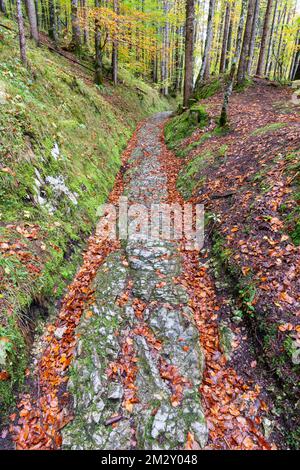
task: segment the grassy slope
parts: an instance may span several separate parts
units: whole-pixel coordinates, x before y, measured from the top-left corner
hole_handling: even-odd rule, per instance
[[[138,121],[153,113],[167,108],[168,104],[160,98],[157,92],[139,80],[134,79],[125,71],[121,72],[122,85],[114,89],[108,83],[100,89],[93,85],[91,76],[83,77],[84,69],[76,68],[67,60],[42,48],[36,48],[28,41],[29,71],[23,68],[18,57],[18,44],[13,34],[0,27],[3,38],[0,48],[0,266],[0,380],[0,404],[10,404],[12,387],[22,379],[26,360],[26,335],[30,335],[30,325],[26,319],[28,315],[36,316],[36,311],[47,311],[55,298],[60,298],[67,282],[71,279],[80,261],[80,253],[84,243],[97,221],[97,207],[104,202],[112,187],[115,176],[120,166],[120,156]],[[60,178],[73,196],[66,194],[46,181],[47,177]],[[38,188],[44,204],[39,204],[37,196]],[[76,78],[79,72],[84,79]],[[11,378],[6,380],[7,372]]]

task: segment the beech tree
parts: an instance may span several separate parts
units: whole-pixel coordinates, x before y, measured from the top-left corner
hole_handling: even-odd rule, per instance
[[[185,56],[185,68],[184,91],[184,107],[187,107],[193,91],[193,71],[194,57],[193,59],[194,51],[194,35],[195,13],[195,0],[187,0],[186,5],[186,17]]]
[[[257,75],[262,76],[264,72],[265,60],[266,58],[268,41],[270,34],[271,17],[274,0],[268,0],[267,5],[264,22],[263,30],[262,34],[260,50],[257,69]]]
[[[39,35],[38,31],[37,18],[36,7],[34,1],[35,0],[26,0],[27,12],[29,21],[31,38],[33,38],[38,46],[39,43]]]
[[[236,48],[234,57],[232,62],[229,79],[225,90],[223,102],[220,119],[220,127],[226,127],[228,120],[228,109],[230,96],[232,95],[235,78],[236,72],[237,64],[239,60],[241,52],[242,39],[245,20],[247,9],[247,0],[242,0],[242,7],[239,22],[237,34]]]
[[[213,22],[215,10],[216,0],[210,0],[209,3],[209,7],[207,25],[207,31],[205,43],[204,55],[203,55],[201,68],[196,82],[196,87],[203,82],[204,78],[204,76],[209,74],[207,69],[209,66],[209,55],[211,50],[213,35]]]
[[[256,0],[249,0],[248,5],[248,10],[246,23],[241,53],[239,64],[237,77],[238,83],[242,83],[245,80],[248,68],[249,58],[249,52],[251,41],[252,28],[254,16],[255,6]]]
[[[20,54],[21,60],[24,66],[27,66],[26,45],[25,33],[23,16],[22,11],[22,7],[21,0],[16,0],[17,21],[18,25],[19,36]]]
[[[117,85],[118,79],[118,43],[117,38],[115,33],[114,36],[112,46],[112,79],[114,84]],[[119,12],[119,0],[113,0],[113,5],[114,11],[118,16]]]
[[[72,46],[76,54],[81,52],[81,31],[78,14],[78,0],[71,0],[71,12],[72,34]]]
[[[221,57],[220,62],[220,72],[221,74],[225,72],[226,66],[226,61],[228,49],[229,32],[231,16],[231,2],[227,0],[226,3],[226,8],[224,26]]]

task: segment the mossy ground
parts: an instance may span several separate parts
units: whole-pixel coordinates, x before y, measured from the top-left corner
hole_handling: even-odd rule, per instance
[[[195,91],[194,95],[196,100],[200,100],[208,98],[215,95],[217,93],[222,90],[222,83],[220,79],[221,78],[215,78],[211,80],[210,81],[200,85]]]
[[[22,320],[32,302],[39,302],[46,297],[50,304],[61,296],[68,281],[72,278],[80,262],[80,252],[97,219],[97,209],[106,199],[112,187],[121,162],[120,156],[138,121],[150,114],[169,108],[169,104],[160,98],[157,92],[139,79],[135,79],[125,70],[120,70],[122,84],[114,89],[108,82],[100,88],[94,85],[92,74],[78,78],[72,64],[58,55],[49,52],[47,48],[37,48],[28,40],[27,47],[29,66],[26,70],[19,60],[18,45],[14,34],[1,28],[2,41],[0,48],[0,115],[1,119],[0,168],[0,236],[2,247],[0,257],[0,281],[1,285],[0,304],[0,337],[5,338],[6,364],[1,365],[10,375],[11,379],[0,382],[0,406],[11,404],[12,389],[22,379],[26,360],[26,350],[22,330]],[[69,191],[76,199],[75,204],[65,192],[58,195],[48,181],[49,177],[62,179]],[[43,205],[38,202],[38,193],[43,199]],[[1,22],[11,24],[1,16]]]
[[[207,122],[208,117],[204,107],[200,105],[194,105],[192,108],[175,117],[169,121],[165,127],[165,137],[168,147],[174,150],[178,148],[182,140],[184,139],[193,133],[197,127],[204,128]],[[196,115],[196,121],[195,118],[195,113]]]

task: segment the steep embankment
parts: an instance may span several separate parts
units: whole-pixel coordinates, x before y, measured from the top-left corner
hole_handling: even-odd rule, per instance
[[[0,27],[1,40],[0,61],[0,290],[0,409],[11,403],[13,387],[23,380],[28,348],[37,320],[43,316],[48,316],[54,308],[55,300],[60,298],[68,281],[72,278],[79,264],[81,250],[97,219],[97,207],[105,201],[113,185],[116,174],[120,166],[120,156],[138,121],[148,115],[167,107],[167,103],[159,98],[158,93],[140,80],[135,80],[125,70],[120,72],[121,84],[115,89],[107,82],[101,87],[95,87],[91,73],[43,47],[34,48],[28,40],[29,69],[24,69],[19,61],[17,41],[14,34]],[[11,24],[1,17],[1,23]]]
[[[201,126],[195,126],[195,112],[187,113],[173,119],[166,127],[165,133],[169,146],[175,150],[178,157],[177,172],[177,187],[184,197],[196,203],[204,203],[206,211],[206,254],[209,271],[215,279],[214,288],[216,295],[215,305],[218,310],[214,328],[225,348],[231,351],[228,367],[233,367],[243,377],[250,378],[263,393],[267,392],[266,398],[270,414],[264,424],[269,435],[283,446],[282,433],[288,446],[299,447],[299,425],[297,408],[299,404],[299,354],[300,338],[299,311],[300,305],[299,264],[299,148],[300,126],[299,107],[292,102],[292,90],[256,79],[254,85],[241,92],[235,92],[230,103],[230,129],[224,133],[217,124],[222,98],[220,92],[200,102],[208,114],[208,124],[202,117]],[[226,388],[216,377],[214,363],[208,360],[203,392],[207,407],[206,412],[211,431],[217,435],[228,412],[211,393],[212,379],[218,392],[214,394],[228,399]],[[210,92],[210,87],[206,87],[203,98]],[[232,411],[239,417],[239,408]]]

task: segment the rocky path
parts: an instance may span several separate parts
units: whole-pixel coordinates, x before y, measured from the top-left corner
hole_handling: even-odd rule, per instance
[[[166,241],[143,239],[132,234],[121,249],[110,255],[100,270],[95,281],[96,303],[92,308],[93,316],[81,322],[79,330],[80,338],[72,375],[71,388],[74,398],[75,420],[63,431],[63,447],[74,449],[129,449],[133,448],[158,449],[184,448],[189,431],[193,431],[200,446],[205,446],[207,439],[207,431],[199,393],[203,370],[203,356],[200,346],[198,333],[189,304],[187,292],[176,280],[182,271],[182,260],[176,244]],[[167,201],[167,180],[158,158],[162,151],[160,140],[160,124],[166,116],[162,114],[148,121],[139,132],[137,143],[128,161],[130,169],[125,177],[127,182],[125,190],[129,203],[149,205]],[[115,427],[107,424],[116,421]]]
[[[104,240],[96,236],[91,240],[83,268],[79,272],[64,303],[56,325],[49,327],[44,337],[45,350],[36,361],[35,379],[38,383],[38,392],[23,396],[18,407],[19,415],[13,417],[12,431],[17,448],[110,449],[164,449],[240,448],[251,449],[271,448],[259,430],[261,406],[258,389],[253,390],[239,378],[235,372],[226,366],[226,359],[220,349],[217,320],[218,306],[213,283],[207,272],[206,259],[201,260],[198,252],[185,252],[179,242],[155,239],[133,234],[121,242]],[[164,113],[151,118],[141,125],[126,152],[126,162],[117,183],[111,202],[117,203],[117,197],[122,194],[128,198],[129,204],[142,204],[148,208],[154,203],[181,202],[175,188],[176,160],[166,149],[162,137],[163,124],[168,115]]]

